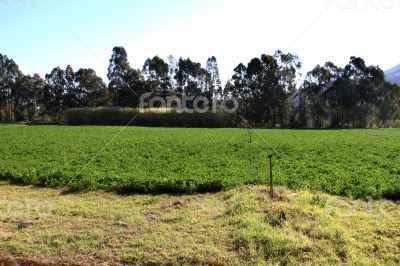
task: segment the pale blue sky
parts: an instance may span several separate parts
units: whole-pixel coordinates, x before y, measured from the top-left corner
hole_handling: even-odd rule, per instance
[[[368,0],[349,1],[356,4],[345,5],[343,0],[310,0],[306,1],[286,0],[279,1],[257,0],[170,0],[166,1],[158,0],[88,0],[84,1],[72,0],[0,0],[0,53],[6,54],[17,62],[24,73],[31,74],[37,72],[43,76],[57,66],[64,68],[70,63],[75,70],[81,67],[91,67],[105,79],[108,62],[113,46],[120,45],[126,47],[132,67],[140,68],[147,57],[151,57],[157,54],[166,59],[169,54],[179,57],[190,57],[204,65],[206,58],[213,55],[217,57],[223,82],[231,76],[233,68],[240,62],[247,63],[251,58],[280,49],[298,54],[304,66],[303,72],[310,70],[314,65],[330,60],[340,65],[345,64],[351,55],[361,56],[370,64],[380,65],[384,70],[400,63],[400,37],[396,28],[400,23],[400,2],[392,6],[375,4]]]

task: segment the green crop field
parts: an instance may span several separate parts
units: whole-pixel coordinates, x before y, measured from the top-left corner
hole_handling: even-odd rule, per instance
[[[70,190],[104,189],[124,193],[138,192],[153,193],[179,193],[208,192],[222,190],[242,184],[262,184],[268,181],[268,155],[273,153],[274,173],[274,183],[296,189],[303,188],[359,198],[370,196],[377,198],[400,199],[400,130],[393,129],[345,130],[276,130],[258,129],[252,135],[252,142],[250,142],[248,129],[145,128],[141,127],[111,127],[89,126],[17,126],[0,126],[0,178],[15,183],[52,187],[66,187]],[[263,141],[258,135],[259,133],[267,142]],[[271,145],[277,153],[272,150]]]

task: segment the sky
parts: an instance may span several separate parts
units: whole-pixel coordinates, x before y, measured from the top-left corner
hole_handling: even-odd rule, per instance
[[[350,56],[361,56],[368,65],[379,65],[384,71],[400,63],[400,34],[398,28],[400,24],[400,0],[243,0],[110,0],[0,0],[0,52],[15,60],[25,74],[39,73],[43,77],[55,67],[59,66],[64,69],[67,65],[71,65],[75,71],[81,68],[93,68],[97,74],[106,80],[108,63],[114,46],[125,46],[131,66],[135,68],[141,68],[146,59],[158,55],[167,61],[168,56],[190,58],[205,65],[207,58],[213,56],[217,57],[221,80],[225,83],[232,75],[233,69],[241,62],[247,64],[251,58],[258,57],[262,54],[273,54],[277,49],[298,55],[303,65],[302,70],[303,76],[316,65],[331,61],[340,66],[344,66],[349,60]]]

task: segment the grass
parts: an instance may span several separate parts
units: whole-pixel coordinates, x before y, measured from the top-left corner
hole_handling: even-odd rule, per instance
[[[344,263],[350,265],[398,265],[400,261],[400,204],[386,200],[368,201],[358,200],[305,191],[294,191],[280,187],[276,188],[275,201],[270,200],[266,186],[242,186],[222,192],[188,195],[172,195],[168,194],[152,195],[145,194],[125,195],[99,191],[54,196],[60,191],[55,189],[11,185],[3,182],[0,187],[0,264],[13,261],[21,264],[38,265],[54,264],[111,265],[138,264],[150,265],[169,264],[234,265],[335,265]],[[20,226],[29,220],[37,221],[27,226]]]
[[[15,183],[51,187],[60,187],[66,185],[73,191],[93,190],[99,189],[124,193],[186,193],[219,191],[229,189],[242,184],[265,184],[269,174],[267,158],[268,154],[274,154],[274,183],[296,189],[306,189],[357,198],[365,197],[396,199],[400,199],[400,129],[360,130],[256,130],[269,144],[265,143],[254,133],[250,144],[247,129],[146,128],[142,127],[129,127],[122,131],[123,127],[87,126],[20,126],[0,127],[0,178]],[[273,147],[282,157],[275,155],[269,145]],[[104,146],[113,139],[109,146]]]

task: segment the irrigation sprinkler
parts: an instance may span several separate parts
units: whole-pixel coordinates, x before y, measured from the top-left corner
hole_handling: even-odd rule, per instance
[[[252,143],[252,129],[248,128],[249,142],[250,143]]]
[[[270,194],[272,200],[274,196],[273,191],[273,177],[272,162],[272,155],[269,155],[270,171],[270,178],[269,182],[270,188]]]

